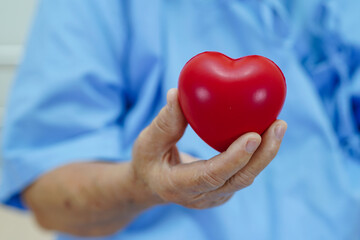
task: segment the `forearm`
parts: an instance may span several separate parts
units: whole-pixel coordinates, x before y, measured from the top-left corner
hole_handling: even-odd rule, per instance
[[[55,170],[41,177],[37,181],[24,191],[23,196],[26,205],[33,211],[36,218],[40,225],[47,229],[55,230],[83,236],[97,236],[110,234],[120,229],[130,222],[133,218],[143,210],[149,207],[155,203],[152,197],[136,179],[132,173],[130,163],[125,163],[117,164],[96,162],[98,163],[78,163],[65,166]]]

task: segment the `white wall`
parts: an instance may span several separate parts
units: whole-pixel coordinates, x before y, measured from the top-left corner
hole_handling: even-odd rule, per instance
[[[33,12],[36,6],[36,0],[0,0],[0,135],[3,122],[2,120],[3,116],[5,103],[14,74],[18,63],[21,58],[23,47],[31,20]],[[32,240],[46,240],[53,239],[52,234],[42,231],[36,226],[35,222],[29,214],[20,213],[0,206],[0,239],[23,240],[23,239]],[[1,148],[0,150],[0,171],[1,169]]]
[[[18,62],[20,61],[24,43],[25,43],[28,30],[31,24],[31,19],[36,6],[37,0],[0,0],[0,137],[2,128],[6,102],[11,84],[11,82],[14,76]],[[0,169],[2,156],[0,147]],[[1,147],[1,136],[0,138],[0,145]]]

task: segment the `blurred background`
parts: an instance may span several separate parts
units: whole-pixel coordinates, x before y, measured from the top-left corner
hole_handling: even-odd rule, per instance
[[[0,0],[0,135],[2,129],[4,112],[6,101],[13,78],[18,64],[21,59],[23,49],[27,34],[31,25],[31,20],[35,10],[37,1],[35,0]],[[29,214],[5,208],[4,206],[0,205],[0,240],[42,240],[53,239],[51,234],[43,231],[37,227],[33,219]],[[0,150],[0,169],[2,165],[1,148]]]

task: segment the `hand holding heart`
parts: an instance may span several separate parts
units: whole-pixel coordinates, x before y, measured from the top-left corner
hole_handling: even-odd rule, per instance
[[[237,59],[233,59],[217,52],[204,52],[197,55],[188,61],[181,72],[179,79],[179,98],[181,107],[186,118],[193,129],[204,141],[217,150],[221,152],[225,151],[238,137],[248,132],[254,132],[261,134],[275,121],[282,108],[285,99],[286,91],[286,87],[285,78],[279,67],[273,62],[265,57],[253,55]]]
[[[178,92],[175,88],[168,91],[167,104],[149,126],[142,131],[135,143],[133,150],[133,159],[131,166],[135,183],[152,204],[158,204],[170,202],[176,203],[187,207],[201,209],[217,206],[227,201],[237,191],[250,185],[254,179],[271,161],[276,155],[287,126],[283,120],[276,120],[264,133],[262,137],[256,133],[246,133],[238,138],[224,151],[218,155],[208,160],[200,160],[179,152],[176,146],[177,141],[181,138],[185,130],[187,123],[178,101]]]

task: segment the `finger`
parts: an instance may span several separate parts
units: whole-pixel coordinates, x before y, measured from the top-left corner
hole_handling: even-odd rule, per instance
[[[226,151],[206,161],[202,160],[186,164],[181,164],[174,167],[172,172],[174,179],[178,179],[176,185],[181,188],[193,191],[204,192],[211,191],[220,187],[231,177],[246,165],[261,142],[261,137],[255,133],[247,133],[242,136],[232,143]]]
[[[276,120],[265,133],[262,138],[262,143],[253,155],[248,163],[237,173],[226,182],[222,188],[218,189],[214,192],[215,194],[224,193],[234,192],[241,189],[251,185],[255,178],[272,160],[276,155],[280,147],[281,142],[287,128],[287,123],[281,120]]]
[[[167,94],[167,104],[160,112],[157,116],[147,128],[141,133],[140,138],[146,142],[151,145],[153,151],[158,152],[165,152],[169,150],[182,136],[187,126],[187,122],[183,114],[178,101],[178,89],[170,89]]]

